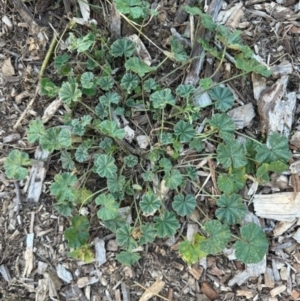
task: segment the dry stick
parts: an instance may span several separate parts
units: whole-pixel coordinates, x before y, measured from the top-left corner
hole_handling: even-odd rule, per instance
[[[38,94],[41,79],[44,73],[49,61],[57,42],[57,35],[54,31],[53,36],[53,37],[49,48],[45,58],[42,65],[41,69],[39,73],[38,79],[38,83],[33,97],[28,104],[26,108],[19,118],[15,125],[13,127],[14,130],[16,130],[20,124],[21,122],[25,117],[29,110],[33,104]]]
[[[147,291],[156,296],[164,300],[168,301],[170,300],[158,294],[153,292],[153,291],[150,290],[152,289],[147,288],[135,281],[133,282],[138,286],[142,288],[146,291]]]

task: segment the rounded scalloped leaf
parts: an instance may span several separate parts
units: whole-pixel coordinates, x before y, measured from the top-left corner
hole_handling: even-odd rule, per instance
[[[208,233],[209,237],[204,241],[201,244],[201,250],[208,254],[216,254],[222,251],[227,246],[229,242],[231,237],[231,233],[228,225],[222,223],[216,220],[212,220],[207,222],[206,222],[204,226],[204,230]]]
[[[241,236],[243,240],[237,241],[234,246],[236,252],[235,252],[237,259],[247,264],[260,262],[262,260],[268,249],[268,241],[265,234],[261,228],[257,224],[253,223],[249,223],[242,227],[240,231],[241,232]]]
[[[247,211],[247,206],[244,204],[242,199],[240,195],[236,194],[230,195],[224,195],[224,194],[218,199],[217,204],[220,208],[217,209],[215,214],[220,221],[226,223],[230,225],[239,223],[244,216],[246,215]]]

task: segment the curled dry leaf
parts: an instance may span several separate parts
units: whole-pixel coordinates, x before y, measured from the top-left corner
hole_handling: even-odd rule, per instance
[[[61,99],[55,99],[55,100],[51,102],[45,110],[42,119],[43,123],[45,123],[49,121],[54,115],[58,109],[62,104],[62,103]]]

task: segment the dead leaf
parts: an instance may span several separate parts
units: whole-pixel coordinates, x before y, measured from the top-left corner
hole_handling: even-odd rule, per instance
[[[1,70],[2,74],[7,77],[15,75],[15,71],[14,68],[11,63],[11,58],[9,57],[7,58],[3,61],[3,64]]]

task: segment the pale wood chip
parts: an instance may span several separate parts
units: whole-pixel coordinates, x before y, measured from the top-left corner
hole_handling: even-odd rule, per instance
[[[139,300],[140,301],[146,301],[150,299],[154,296],[157,296],[163,288],[165,284],[166,283],[159,278],[161,277],[157,278],[155,282],[148,288],[146,288],[146,290],[143,294]]]

